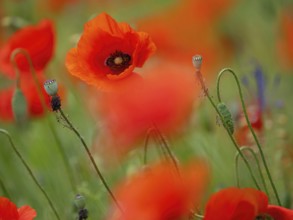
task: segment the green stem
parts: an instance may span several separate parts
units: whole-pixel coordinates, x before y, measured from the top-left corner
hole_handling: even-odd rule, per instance
[[[244,115],[248,126],[253,136],[257,146],[260,153],[261,158],[264,166],[271,185],[273,189],[273,190],[279,206],[280,205],[281,207],[281,202],[277,191],[271,175],[261,146],[256,135],[248,117],[247,111],[245,105],[241,87],[237,76],[233,70],[229,68],[224,68],[226,69],[221,70],[218,76],[217,81],[217,94],[219,102],[221,102],[220,91],[220,80],[223,74],[227,72],[233,75],[237,85],[242,106]]]
[[[0,133],[4,134],[9,140],[11,146],[14,151],[23,164],[24,166],[27,170],[29,174],[39,189],[43,194],[47,200],[49,204],[57,219],[60,220],[60,218],[53,204],[45,190],[43,188],[38,181],[34,175],[32,171],[29,166],[15,146],[10,134],[5,130],[0,128]]]
[[[4,195],[8,198],[10,198],[10,196],[7,189],[6,188],[2,180],[0,178],[0,186],[2,190]]]
[[[72,131],[74,132],[81,142],[89,157],[92,164],[93,165],[96,172],[103,184],[109,194],[118,208],[119,208],[122,213],[124,213],[116,198],[112,192],[106,181],[103,176],[96,163],[89,149],[86,144],[84,139],[70,121],[64,113],[61,108],[58,110],[64,120]]]
[[[26,50],[21,48],[17,48],[12,52],[11,57],[11,61],[14,67],[15,71],[17,75],[17,83],[18,89],[20,86],[20,74],[16,61],[15,62],[15,57],[17,54],[21,54],[25,57],[29,64],[30,70],[30,72],[33,77],[34,83],[37,89],[37,92],[41,102],[42,108],[48,110],[48,106],[46,104],[44,95],[41,88],[42,88],[37,78],[37,75],[35,69],[34,69],[32,61],[29,54]],[[75,192],[77,191],[76,186],[74,179],[73,173],[70,168],[69,161],[64,150],[62,146],[61,141],[57,134],[56,130],[51,119],[46,117],[47,123],[53,135],[57,145],[59,152],[60,153],[64,163],[71,186],[72,190]]]
[[[266,193],[269,197],[269,194],[265,180],[263,174],[261,170],[261,167],[258,159],[255,153],[251,148],[243,146],[243,147],[240,148],[241,152],[245,151],[246,150],[250,152],[253,156],[256,162],[258,170],[259,170],[261,181],[262,179],[262,183],[264,187]],[[237,152],[235,156],[236,171],[237,175],[238,184],[239,184],[238,175],[238,165],[239,153]]]
[[[218,114],[223,124],[225,129],[229,136],[235,148],[240,155],[248,169],[251,176],[257,188],[260,190],[260,187],[257,182],[255,177],[254,176],[251,168],[248,162],[248,161],[240,150],[238,145],[233,136],[228,128],[228,126],[222,115],[219,111],[216,105],[209,94],[208,90],[204,83],[200,70],[196,70],[196,76],[197,76],[202,87],[202,89],[205,95],[208,99],[209,101],[212,105],[215,110]]]
[[[144,158],[143,160],[145,166],[147,163],[147,156],[148,146],[151,135],[153,131],[153,128],[149,128],[151,129],[148,129],[145,140],[144,147]]]
[[[155,124],[153,124],[153,126],[154,130],[158,137],[163,148],[164,149],[167,151],[168,155],[172,162],[178,174],[180,174],[180,172],[177,162],[177,160],[171,150],[167,141],[163,135]]]

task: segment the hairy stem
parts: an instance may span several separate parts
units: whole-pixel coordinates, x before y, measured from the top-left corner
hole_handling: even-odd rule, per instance
[[[17,87],[20,88],[20,72],[17,65],[15,58],[17,54],[21,54],[25,57],[29,64],[30,70],[30,72],[33,78],[35,86],[36,86],[38,95],[40,99],[42,107],[44,110],[48,110],[48,106],[46,104],[44,95],[41,88],[42,88],[38,79],[37,80],[37,75],[32,62],[31,58],[29,54],[26,50],[21,48],[16,48],[12,53],[10,58],[13,65],[16,73],[17,75]],[[71,169],[68,161],[69,161],[64,150],[62,146],[61,141],[53,124],[52,120],[48,117],[47,116],[46,120],[56,142],[59,152],[60,153],[64,163],[71,186],[72,190],[75,192],[77,191],[73,173]]]
[[[261,146],[248,117],[247,111],[246,108],[244,101],[243,95],[239,80],[237,76],[233,70],[229,68],[224,68],[226,69],[221,70],[218,76],[217,83],[217,94],[219,102],[221,102],[220,89],[220,80],[224,73],[231,73],[234,78],[236,82],[238,89],[243,111],[246,121],[251,133],[252,133],[254,139],[260,153],[261,158],[268,177],[273,190],[279,206],[280,204],[281,206],[281,202],[277,191],[268,166],[266,160]]]
[[[247,167],[252,179],[257,187],[260,191],[260,187],[256,180],[256,179],[254,176],[251,168],[248,161],[240,150],[238,145],[229,129],[228,130],[228,126],[225,121],[222,115],[219,111],[215,103],[209,94],[208,90],[204,83],[201,72],[197,68],[196,72],[196,76],[198,79],[201,85],[203,91],[205,95],[206,96],[213,107],[218,114],[224,126],[223,126],[228,134],[236,150],[239,154]]]
[[[253,156],[255,160],[257,165],[257,169],[259,170],[261,181],[262,179],[262,183],[264,187],[266,193],[269,197],[269,195],[267,187],[263,174],[261,170],[261,167],[258,159],[255,153],[251,148],[243,146],[243,147],[240,148],[241,152],[245,151],[249,151]],[[237,183],[238,188],[239,186],[238,169],[239,154],[238,151],[235,156],[235,165],[236,169]]]
[[[61,108],[58,110],[62,117],[69,127],[76,135],[81,142],[88,155],[93,166],[98,176],[102,182],[107,191],[113,200],[116,205],[120,210],[123,214],[123,210],[119,204],[116,198],[112,192],[106,181],[96,163],[84,139],[73,125],[68,118],[64,113],[62,109]]]

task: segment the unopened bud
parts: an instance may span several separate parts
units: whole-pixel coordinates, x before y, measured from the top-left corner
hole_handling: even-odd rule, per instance
[[[22,123],[23,122],[27,119],[27,113],[28,115],[27,108],[27,102],[25,97],[22,91],[18,88],[17,87],[13,95],[12,102],[12,109],[14,117],[14,119],[18,122]]]
[[[197,70],[200,70],[202,63],[202,56],[200,55],[196,55],[192,57],[192,61],[194,66]]]
[[[45,80],[44,87],[44,88],[47,94],[51,96],[53,96],[57,95],[58,89],[58,85],[56,81],[57,80],[47,80],[46,82]]]
[[[75,206],[80,210],[84,209],[85,207],[85,200],[84,196],[83,196],[79,194],[77,194],[74,201]]]

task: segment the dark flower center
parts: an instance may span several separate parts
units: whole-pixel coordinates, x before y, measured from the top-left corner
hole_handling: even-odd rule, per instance
[[[111,74],[118,75],[122,72],[127,68],[130,66],[131,62],[131,56],[128,54],[124,53],[120,51],[115,51],[114,53],[110,54],[110,55],[106,60],[105,64],[110,68],[112,72]]]

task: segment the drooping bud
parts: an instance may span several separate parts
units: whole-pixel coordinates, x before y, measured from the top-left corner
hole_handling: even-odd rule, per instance
[[[233,134],[234,132],[234,125],[233,121],[232,116],[229,109],[228,108],[225,104],[221,102],[217,106],[217,108],[221,115],[224,121],[223,122],[224,127],[229,130],[230,134]]]
[[[26,99],[22,91],[18,88],[17,87],[13,95],[12,102],[12,109],[14,117],[14,119],[18,122],[22,123],[25,121],[26,121],[28,114],[27,108],[28,108]]]
[[[81,210],[85,208],[85,204],[86,205],[84,196],[83,196],[79,194],[77,194],[74,200],[74,203],[78,210]]]
[[[57,81],[53,79],[54,80],[46,80],[44,84],[44,88],[47,94],[51,96],[53,96],[57,95],[58,89],[58,85]]]
[[[197,70],[200,70],[201,69],[202,61],[202,56],[200,55],[196,55],[192,57],[192,61],[194,66]]]

